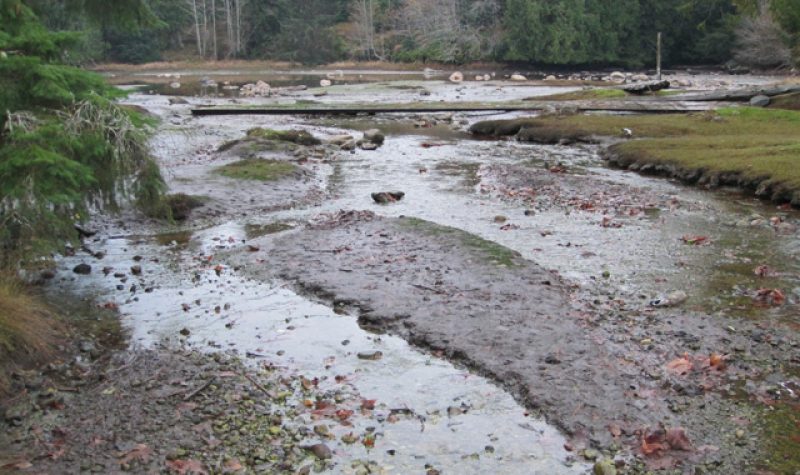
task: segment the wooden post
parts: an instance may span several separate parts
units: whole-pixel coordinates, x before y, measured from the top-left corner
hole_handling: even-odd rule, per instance
[[[662,33],[658,31],[657,38],[657,75],[659,82],[662,78],[661,68],[662,58]]]

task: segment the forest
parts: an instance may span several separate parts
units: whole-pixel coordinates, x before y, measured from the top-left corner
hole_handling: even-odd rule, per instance
[[[33,0],[29,3],[48,28],[60,31],[74,30],[84,32],[82,46],[73,52],[75,61],[139,63],[162,60],[189,59],[223,60],[233,58],[279,60],[316,64],[345,60],[459,63],[483,61],[514,62],[559,66],[616,65],[638,67],[653,61],[657,32],[663,32],[665,60],[668,65],[721,64],[731,60],[752,68],[789,68],[798,56],[798,35],[800,31],[800,0],[559,0],[148,0],[139,25],[90,23],[84,14],[66,7],[70,2],[62,0]]]

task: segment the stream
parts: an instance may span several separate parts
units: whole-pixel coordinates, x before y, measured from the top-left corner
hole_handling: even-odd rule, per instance
[[[271,238],[323,214],[346,210],[370,210],[384,217],[414,217],[463,230],[504,246],[558,274],[573,287],[575,298],[600,311],[623,300],[628,307],[650,313],[650,302],[678,289],[689,295],[684,308],[710,315],[797,326],[800,297],[800,239],[796,232],[780,235],[769,219],[797,224],[800,215],[729,190],[703,191],[665,180],[607,168],[594,145],[546,146],[474,139],[464,132],[470,123],[511,114],[434,116],[435,125],[418,127],[426,117],[390,116],[331,118],[248,116],[191,118],[188,106],[170,106],[166,95],[133,92],[124,102],[145,108],[162,120],[152,144],[172,190],[211,197],[213,212],[184,226],[161,226],[124,216],[98,223],[101,233],[86,245],[106,254],[100,262],[82,253],[62,260],[59,284],[118,305],[133,348],[169,344],[236,353],[255,365],[270,362],[288,372],[319,379],[321,387],[337,385],[340,374],[360,397],[379,401],[377,416],[353,419],[357,430],[375,426],[380,436],[375,449],[341,444],[334,446],[335,460],[369,459],[389,473],[423,473],[426,466],[446,467],[448,473],[560,474],[585,473],[590,465],[564,448],[568,441],[556,427],[521,407],[509,393],[484,377],[413,347],[399,337],[365,332],[354,317],[294,290],[290,282],[257,280],[225,257],[235,253],[252,263],[260,256],[247,257],[248,241]],[[293,205],[271,206],[275,189],[258,183],[251,186],[212,175],[209,170],[233,160],[214,151],[224,142],[240,138],[253,126],[280,129],[303,128],[320,137],[380,128],[387,140],[378,151],[341,152],[309,159],[308,201],[296,200],[291,186],[276,189]],[[418,97],[417,86],[430,89],[434,100],[523,98],[565,90],[545,87],[453,86],[442,82],[402,79],[392,82],[336,87],[319,101],[399,101],[398,96]],[[753,306],[751,293],[765,284],[752,271],[761,264],[780,271],[768,284],[785,292],[787,303],[777,307]],[[526,196],[513,181],[521,169],[544,170],[557,166],[563,169],[534,196]],[[369,196],[373,191],[404,190],[404,200],[387,206],[376,205]],[[714,246],[688,246],[680,239],[687,235],[708,236]],[[73,276],[71,269],[82,261],[99,269],[87,277]],[[226,98],[188,98],[192,104],[225,104]],[[416,416],[392,422],[384,416],[399,409]],[[381,360],[359,359],[358,352],[381,351]],[[347,463],[336,464],[336,473],[354,473]],[[603,225],[609,210],[613,210],[614,226]],[[132,266],[141,266],[141,276],[127,275]],[[124,281],[111,275],[124,270]]]

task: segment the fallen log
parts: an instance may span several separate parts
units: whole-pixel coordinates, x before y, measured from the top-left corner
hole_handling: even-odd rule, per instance
[[[640,83],[627,85],[622,87],[624,91],[632,94],[641,95],[650,92],[655,92],[661,90],[670,88],[670,83],[667,79],[662,81]]]
[[[701,102],[708,101],[749,102],[753,97],[761,95],[769,97],[793,93],[800,92],[800,85],[785,85],[760,88],[753,88],[730,90],[720,90],[697,93],[684,94],[666,97],[663,99],[671,101],[697,101]]]

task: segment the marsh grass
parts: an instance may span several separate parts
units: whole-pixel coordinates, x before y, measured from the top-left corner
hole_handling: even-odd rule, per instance
[[[298,170],[297,166],[283,161],[260,159],[246,159],[225,165],[217,169],[218,173],[228,178],[248,180],[271,181],[275,181],[293,174]]]

